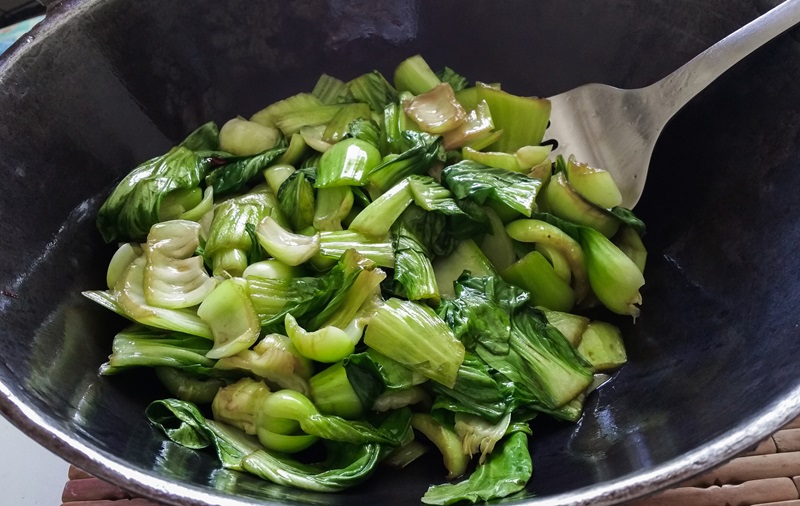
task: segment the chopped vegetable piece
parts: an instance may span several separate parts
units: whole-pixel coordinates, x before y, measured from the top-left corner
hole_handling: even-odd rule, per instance
[[[379,111],[389,104],[394,103],[398,100],[398,92],[384,77],[379,71],[373,71],[362,75],[350,81],[347,85],[355,100],[366,103],[372,110]]]
[[[602,208],[611,208],[621,205],[622,199],[620,192],[610,173],[605,170],[592,167],[587,164],[578,162],[574,156],[570,156],[567,164],[566,171],[567,178],[572,188],[590,203]]]
[[[617,368],[627,362],[627,357],[619,328],[611,324],[598,321],[594,321],[588,324],[581,337],[577,350],[592,366],[595,371],[603,371]]]
[[[144,254],[142,249],[137,243],[123,243],[114,254],[109,264],[107,271],[106,282],[109,289],[113,289],[129,265],[137,258]]]
[[[334,144],[343,139],[348,133],[350,124],[355,121],[361,119],[371,119],[371,114],[370,107],[366,104],[347,104],[343,106],[331,120],[326,124],[321,137],[326,143]]]
[[[547,145],[545,146],[524,146],[517,149],[515,155],[520,166],[524,169],[530,169],[545,162],[553,146]]]
[[[295,169],[292,165],[279,163],[264,169],[262,173],[272,193],[276,195],[278,194],[282,185],[291,175],[295,173]]]
[[[316,206],[316,198],[313,183],[313,179],[307,178],[307,171],[300,170],[291,174],[281,186],[277,195],[282,213],[286,216],[293,230],[300,231],[312,225]]]
[[[496,272],[492,264],[474,241],[468,239],[461,242],[449,256],[437,258],[433,263],[433,267],[437,284],[443,297],[453,297],[455,294],[453,286],[455,282],[465,271],[469,271],[475,276],[487,276],[492,275]]]
[[[107,362],[100,367],[100,373],[104,375],[116,374],[133,367],[167,367],[203,375],[210,375],[215,361],[206,357],[206,353],[211,349],[212,343],[208,339],[175,332],[163,332],[146,329],[129,328],[115,335],[112,346],[112,352]]]
[[[379,165],[374,168],[367,176],[368,181],[367,188],[372,198],[377,198],[390,188],[410,175],[427,173],[433,165],[441,156],[441,145],[437,138],[430,139],[425,137],[418,137],[419,143],[415,146],[395,157],[388,157]]]
[[[256,415],[264,399],[271,393],[269,388],[261,381],[245,377],[232,384],[220,389],[213,400],[212,405],[212,412],[216,421],[225,423],[238,428],[251,435],[256,434]]]
[[[219,146],[221,150],[239,156],[245,156],[254,155],[275,147],[281,137],[280,132],[275,128],[237,117],[230,120],[223,125],[219,133]]]
[[[206,377],[191,373],[183,370],[170,367],[155,367],[154,370],[158,378],[168,391],[178,399],[195,403],[207,404],[212,402],[219,389],[226,385],[226,381],[220,378]]]
[[[292,314],[287,313],[285,319],[286,330],[293,344],[303,356],[315,361],[325,363],[333,363],[341,360],[353,352],[356,344],[360,337],[360,332],[356,339],[343,330],[333,326],[327,326],[312,332],[308,332],[298,325]]]
[[[338,187],[321,188],[317,191],[316,200],[316,207],[313,220],[313,225],[316,230],[323,231],[343,230],[342,221],[347,217],[351,210],[354,202],[353,192],[350,186],[336,186]]]
[[[638,232],[633,227],[627,226],[622,226],[613,240],[617,247],[630,258],[643,274],[645,268],[647,256],[647,251]]]
[[[642,298],[639,289],[645,282],[642,273],[634,262],[600,232],[584,226],[580,231],[581,245],[585,254],[588,277],[592,290],[606,307],[615,313],[637,317],[640,311],[636,304],[642,304]]]
[[[380,164],[381,157],[377,148],[365,141],[351,138],[337,143],[329,150],[324,153],[320,161],[315,187],[320,188],[351,185],[360,186],[366,183],[366,177],[374,168]]]
[[[547,244],[562,253],[569,263],[572,270],[572,286],[575,291],[576,302],[582,301],[589,292],[589,283],[584,252],[580,244],[566,233],[555,226],[540,220],[518,220],[507,224],[506,230],[510,237],[516,241]]]
[[[579,315],[566,312],[556,311],[541,307],[536,307],[544,313],[548,323],[558,329],[571,345],[577,347],[580,341],[584,331],[589,323],[589,318]]]
[[[447,478],[452,479],[463,475],[466,470],[469,460],[467,456],[462,450],[461,442],[455,432],[439,423],[430,416],[422,413],[415,413],[412,417],[411,422],[412,426],[417,430],[423,433],[439,450],[443,456],[445,467],[448,472]]]
[[[462,154],[465,160],[469,160],[491,167],[499,168],[509,171],[522,173],[526,172],[526,168],[521,165],[517,156],[513,154],[498,152],[485,152],[476,150],[469,147],[463,147]]]
[[[511,238],[508,235],[502,222],[497,214],[493,209],[486,207],[484,210],[488,218],[491,229],[484,237],[480,244],[481,249],[497,271],[503,271],[513,264],[516,260],[516,256]]]
[[[199,305],[216,286],[216,280],[210,277],[204,267],[202,257],[194,255],[199,245],[200,224],[184,220],[172,220],[155,224],[150,231],[143,249],[146,260],[144,279],[145,298],[148,304],[165,308],[184,308]]]
[[[309,382],[311,389],[310,396],[321,413],[339,416],[346,419],[354,419],[359,417],[364,413],[364,408],[359,397],[348,380],[347,373],[341,362],[338,362],[310,378]]]
[[[244,280],[238,279],[227,279],[218,285],[205,299],[197,309],[197,315],[210,326],[214,341],[214,347],[205,355],[210,358],[217,359],[234,355],[249,348],[258,338],[260,327],[256,313],[247,295]]]
[[[421,130],[433,134],[442,134],[455,129],[467,120],[467,114],[456,99],[452,89],[449,84],[444,83],[436,86],[429,91],[404,102],[404,109],[407,115],[418,124]]]
[[[249,193],[223,201],[215,209],[204,251],[204,257],[210,261],[214,275],[228,274],[234,276],[241,276],[248,263],[248,258],[254,248],[259,248],[257,243],[247,229],[248,225],[255,226],[265,217],[269,216],[278,223],[288,226],[274,194],[267,187],[258,187]]]
[[[403,294],[410,300],[439,299],[439,291],[430,258],[430,253],[411,229],[401,222],[395,227],[393,235],[393,244],[395,252],[394,282],[399,284]]]
[[[308,235],[294,234],[281,227],[274,219],[268,216],[259,223],[256,233],[259,242],[266,252],[278,260],[290,266],[297,266],[307,261],[320,251],[320,234]]]
[[[443,136],[443,145],[446,150],[451,150],[467,146],[471,143],[489,136],[494,126],[489,108],[485,101],[480,101],[476,107],[468,112],[463,123],[457,127],[444,133]]]
[[[323,232],[319,233],[320,241],[320,255],[332,259],[337,259],[349,249],[353,249],[382,267],[394,268],[395,255],[391,240],[388,236],[380,237],[371,236],[349,230]]]
[[[277,423],[279,427],[284,426],[287,420],[297,422],[301,430],[307,434],[329,440],[354,444],[377,443],[393,446],[399,446],[405,434],[399,434],[381,427],[375,427],[363,422],[349,421],[337,416],[322,415],[309,399],[300,393],[290,390],[281,390],[270,395],[261,403],[260,410],[263,414],[259,425],[269,430]],[[393,415],[400,420],[405,419],[407,424],[410,422],[408,412],[398,411]]]
[[[408,180],[404,180],[387,191],[358,214],[350,224],[349,229],[358,232],[376,237],[385,236],[389,231],[396,220],[413,201],[413,197]]]
[[[194,152],[184,147],[175,147],[166,154],[145,162],[132,171],[115,189],[98,211],[97,226],[105,241],[110,242],[118,239],[133,240],[144,238],[152,225],[160,221],[160,204],[171,192],[182,189],[190,189],[198,186],[212,165],[209,159],[200,157]]]
[[[398,65],[395,71],[394,78],[394,84],[398,91],[408,91],[414,94],[420,94],[428,91],[440,84],[440,80],[428,65],[421,55],[415,55],[405,60]]]
[[[157,328],[190,334],[208,338],[212,337],[210,327],[193,311],[189,309],[170,309],[157,307],[147,304],[144,293],[145,257],[139,257],[130,264],[112,292],[108,294],[111,302],[107,304],[109,308],[141,324]],[[104,303],[98,300],[100,294],[96,292],[84,292],[84,295],[93,300]]]
[[[463,501],[474,503],[502,498],[523,490],[533,473],[533,468],[527,441],[527,436],[521,432],[516,432],[500,443],[500,448],[491,455],[486,463],[480,466],[476,470],[467,480],[454,484],[435,485],[429,488],[422,499],[422,503],[434,505],[448,505]]]
[[[468,82],[466,78],[459,74],[449,67],[445,66],[442,70],[436,73],[437,78],[444,83],[449,83],[455,92],[459,92],[468,86]]]
[[[492,453],[497,442],[506,434],[511,418],[510,410],[498,423],[491,423],[478,416],[458,412],[455,416],[455,421],[454,430],[462,441],[463,449],[464,453],[470,456],[480,451],[479,465],[483,465],[488,455]]]
[[[258,278],[288,279],[302,276],[303,269],[296,266],[290,266],[275,259],[269,259],[250,264],[245,270],[242,277],[247,278],[253,277]]]
[[[310,391],[308,381],[312,374],[313,368],[312,362],[300,354],[287,336],[279,334],[267,334],[251,349],[242,350],[235,354],[219,359],[215,365],[216,369],[224,371],[238,370],[252,374],[282,388],[288,388],[306,394]]]
[[[447,167],[442,171],[442,178],[452,192],[460,199],[469,197],[482,204],[488,199],[492,199],[504,204],[526,216],[530,216],[536,205],[536,196],[542,185],[541,181],[516,172],[490,167],[471,161],[465,160]]]
[[[459,366],[464,358],[464,346],[457,340],[448,326],[427,307],[413,302],[390,297],[371,320],[364,337],[365,344],[383,354],[437,382],[449,387],[454,386]]]
[[[503,279],[531,293],[531,300],[534,305],[540,305],[556,311],[570,311],[573,307],[575,300],[575,294],[571,287],[558,276],[551,265],[539,251],[532,251],[516,262],[511,265],[501,273]]]
[[[478,100],[485,100],[490,108],[495,128],[505,131],[503,136],[490,148],[494,151],[512,153],[524,146],[535,146],[540,144],[549,120],[551,104],[547,99],[520,97],[486,85],[478,84]]]
[[[327,74],[322,74],[315,85],[312,91],[312,95],[319,99],[324,104],[330,105],[348,101],[349,95],[351,95],[348,85],[344,82]]]
[[[619,228],[620,222],[611,213],[592,204],[583,199],[571,186],[564,172],[559,172],[552,177],[542,191],[541,196],[542,205],[552,214],[580,225],[591,227],[603,233],[607,237],[613,236]]]

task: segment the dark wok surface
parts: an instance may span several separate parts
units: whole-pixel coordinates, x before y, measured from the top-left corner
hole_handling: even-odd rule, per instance
[[[647,86],[776,3],[756,0],[568,1],[558,0],[514,1],[308,0],[292,2],[231,1],[63,1],[37,31],[0,60],[0,373],[1,411],[40,442],[93,472],[178,503],[180,493],[211,503],[206,484],[229,492],[279,501],[339,504],[401,504],[417,501],[429,483],[443,480],[444,472],[434,455],[399,475],[385,472],[351,492],[330,497],[290,490],[218,470],[214,458],[170,445],[146,423],[142,409],[161,390],[145,373],[99,379],[97,369],[110,351],[111,336],[123,323],[79,296],[80,290],[102,288],[112,247],[103,244],[93,225],[95,211],[114,182],[142,160],[163,152],[200,123],[251,114],[272,101],[312,87],[321,71],[348,79],[375,67],[389,74],[401,59],[420,51],[435,69],[447,65],[472,78],[501,82],[512,92],[548,96],[594,80],[622,87]],[[636,211],[648,224],[648,264],[642,317],[633,325],[623,320],[630,363],[591,398],[579,426],[544,422],[535,424],[534,475],[526,500],[554,503],[568,500],[562,494],[584,489],[573,500],[598,504],[638,495],[727,458],[800,412],[798,387],[800,278],[796,245],[800,244],[800,42],[797,28],[773,41],[730,71],[686,107],[667,127],[656,149],[644,195]],[[181,489],[156,478],[182,483]]]

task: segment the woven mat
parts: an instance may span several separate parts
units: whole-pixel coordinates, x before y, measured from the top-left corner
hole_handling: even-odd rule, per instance
[[[694,478],[676,487],[647,498],[630,502],[626,506],[800,506],[800,417],[750,450],[709,472]],[[62,506],[163,506],[158,503],[136,497],[113,485],[98,479],[71,465],[68,474],[68,480],[62,493]]]

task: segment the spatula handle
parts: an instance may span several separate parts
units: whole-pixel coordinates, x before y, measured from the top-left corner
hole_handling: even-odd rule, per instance
[[[800,0],[787,0],[721,40],[669,75],[647,88],[658,102],[664,105],[665,121],[673,115],[691,99],[727,70],[755,50],[793,26],[800,21]]]

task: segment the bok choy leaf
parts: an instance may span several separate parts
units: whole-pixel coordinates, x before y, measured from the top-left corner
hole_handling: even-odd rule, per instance
[[[490,167],[471,161],[465,160],[444,168],[441,178],[458,199],[470,197],[482,205],[488,198],[497,201],[526,216],[530,216],[536,207],[536,196],[542,185],[541,181],[516,172]]]
[[[515,432],[502,441],[499,446],[488,458],[487,462],[477,467],[475,471],[467,480],[454,484],[435,485],[429,488],[422,499],[422,503],[434,505],[447,505],[465,501],[473,504],[479,502],[502,498],[521,491],[532,476],[533,468],[527,441],[527,436],[522,432]]]
[[[370,476],[386,450],[379,444],[354,445],[345,443],[327,443],[328,454],[327,459],[316,466],[311,466],[279,454],[272,454],[262,448],[254,438],[247,436],[242,430],[207,420],[193,404],[172,399],[153,402],[146,410],[147,417],[174,442],[192,448],[204,448],[213,445],[223,466],[228,469],[245,470],[277,484],[296,487],[321,492],[335,492],[354,486]]]
[[[215,194],[219,195],[239,191],[264,169],[268,167],[286,151],[286,146],[279,146],[251,156],[228,156],[217,154],[212,157],[212,163],[217,167],[206,176],[206,184],[213,187]]]
[[[465,351],[463,344],[456,339],[449,327],[426,306],[409,301],[391,298],[380,308],[371,320],[364,337],[364,344],[435,381],[452,388],[456,380],[458,369],[463,360]]]
[[[172,191],[197,188],[212,165],[210,159],[200,157],[193,151],[184,147],[175,147],[166,154],[149,160],[136,168],[123,179],[100,208],[97,218],[97,226],[105,241],[110,242],[117,240],[139,240],[145,237],[151,226],[165,218],[177,218],[178,216],[164,217],[160,216],[160,204]]]
[[[174,332],[160,332],[148,329],[134,327],[120,332],[114,337],[111,354],[108,361],[101,366],[100,373],[104,375],[116,374],[133,367],[168,367],[205,375],[214,375],[215,360],[205,357],[206,353],[211,349],[213,343],[205,338]]]

